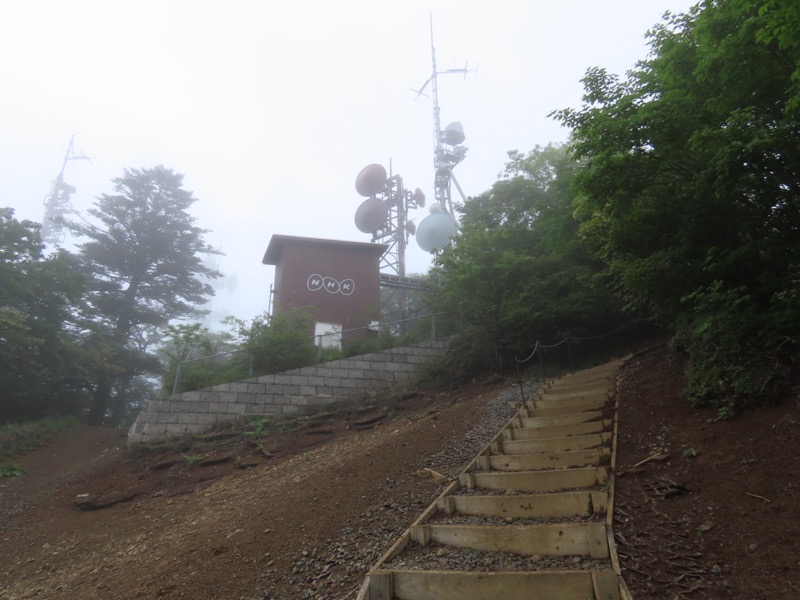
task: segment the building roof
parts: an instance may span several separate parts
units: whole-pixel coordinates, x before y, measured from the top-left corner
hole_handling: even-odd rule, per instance
[[[317,245],[330,248],[333,247],[357,249],[357,250],[374,252],[379,255],[383,255],[390,246],[386,244],[382,244],[314,238],[301,237],[275,234],[272,237],[262,260],[262,264],[273,265],[277,265],[283,251],[287,246],[294,245]]]

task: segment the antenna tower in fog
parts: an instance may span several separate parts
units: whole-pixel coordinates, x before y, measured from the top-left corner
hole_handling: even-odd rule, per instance
[[[75,188],[64,181],[64,173],[67,163],[72,160],[90,160],[87,156],[80,154],[76,155],[74,151],[74,134],[70,139],[69,146],[66,152],[60,173],[53,182],[50,194],[45,197],[44,202],[45,209],[41,232],[42,241],[47,244],[62,244],[66,236],[63,217],[68,214],[77,214],[71,204],[70,197],[76,190]]]
[[[456,68],[439,71],[437,67],[431,14],[430,21],[432,70],[430,77],[417,92],[417,97],[422,95],[427,85],[431,84],[433,107],[434,143],[434,168],[435,172],[434,189],[434,201],[430,207],[430,213],[418,226],[416,235],[418,244],[423,250],[436,253],[444,249],[450,242],[457,229],[451,194],[451,182],[455,185],[462,199],[466,202],[466,197],[452,171],[466,156],[467,148],[462,145],[465,139],[464,131],[460,121],[451,122],[443,130],[441,126],[438,92],[438,75],[447,74],[466,74],[470,72],[465,63],[465,68]]]
[[[464,193],[453,173],[454,167],[464,160],[468,148],[462,145],[465,139],[463,128],[459,121],[450,122],[443,130],[441,126],[438,92],[438,75],[451,74],[465,74],[474,71],[467,68],[466,62],[464,68],[456,68],[439,71],[437,67],[433,32],[432,15],[430,15],[430,30],[432,69],[431,76],[418,91],[418,96],[422,94],[427,85],[431,84],[433,111],[434,138],[435,200],[447,214],[454,218],[454,214],[451,193],[451,181],[456,187],[462,199],[467,200]]]

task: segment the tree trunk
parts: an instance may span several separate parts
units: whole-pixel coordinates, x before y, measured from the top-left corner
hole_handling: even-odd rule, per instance
[[[102,425],[104,420],[106,411],[110,400],[111,392],[111,383],[104,379],[98,385],[93,395],[88,418],[88,424],[92,426],[98,426]]]

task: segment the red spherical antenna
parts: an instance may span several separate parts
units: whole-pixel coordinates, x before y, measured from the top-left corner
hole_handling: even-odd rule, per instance
[[[372,233],[380,229],[387,220],[389,215],[389,209],[384,201],[380,199],[372,197],[364,201],[357,209],[354,220],[357,228],[364,233]]]
[[[376,195],[383,187],[387,178],[387,173],[384,167],[379,164],[370,164],[362,169],[356,178],[355,187],[359,195],[366,197],[370,197]]]

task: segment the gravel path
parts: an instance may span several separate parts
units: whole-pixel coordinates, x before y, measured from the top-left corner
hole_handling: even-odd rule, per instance
[[[300,550],[293,557],[293,571],[291,575],[280,577],[276,572],[271,582],[277,586],[296,586],[298,593],[297,598],[319,600],[354,600],[366,573],[419,515],[444,490],[445,484],[441,484],[433,491],[411,493],[391,503],[372,506],[358,517],[357,522],[344,529],[335,540],[328,540],[317,547]],[[429,457],[421,467],[427,467],[452,479],[457,477],[467,464],[478,454],[521,407],[519,387],[514,384],[487,402],[482,414],[475,414],[476,424],[466,435],[447,440],[439,452]],[[480,558],[470,558],[473,553],[447,550],[451,563],[463,560],[466,568]],[[284,600],[267,591],[262,600]],[[524,388],[525,398],[533,393],[535,387],[529,385]],[[529,563],[530,558],[518,557],[513,561]],[[512,564],[511,558],[501,557],[502,561]],[[354,575],[359,575],[356,585],[352,583]],[[387,480],[385,485],[390,486],[395,482]]]

